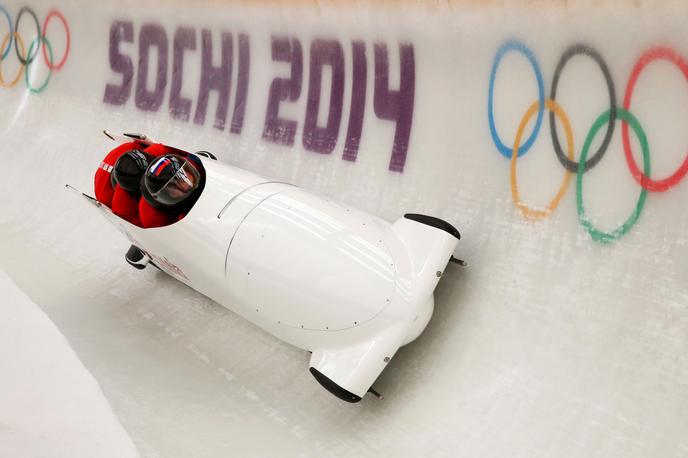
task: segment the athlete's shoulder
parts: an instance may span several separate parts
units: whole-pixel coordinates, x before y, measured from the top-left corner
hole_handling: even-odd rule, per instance
[[[134,149],[141,149],[140,145],[136,142],[127,142],[117,146],[108,153],[103,161],[105,163],[109,165],[114,165],[118,158],[127,152]]]

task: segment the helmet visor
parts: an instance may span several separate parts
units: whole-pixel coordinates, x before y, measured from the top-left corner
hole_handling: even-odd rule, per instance
[[[189,196],[193,191],[197,189],[200,183],[200,174],[189,162],[185,160],[183,165],[158,192],[152,193],[152,197],[158,202],[165,205],[174,205],[181,202]]]

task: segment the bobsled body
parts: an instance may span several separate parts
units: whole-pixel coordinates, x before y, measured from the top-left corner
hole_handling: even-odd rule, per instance
[[[447,223],[431,218],[408,215],[391,224],[379,218],[314,195],[295,186],[269,180],[249,172],[202,157],[206,175],[205,187],[197,202],[182,220],[169,226],[145,229],[133,225],[115,215],[104,204],[98,208],[114,224],[163,271],[249,320],[280,339],[312,352],[310,370],[320,383],[341,398],[355,403],[365,394],[399,347],[415,339],[426,326],[433,312],[433,292],[457,244],[458,232]]]

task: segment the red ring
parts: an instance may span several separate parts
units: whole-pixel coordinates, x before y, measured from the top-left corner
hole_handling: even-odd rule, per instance
[[[63,57],[57,64],[53,64],[49,61],[48,56],[46,52],[46,46],[44,41],[43,44],[43,53],[46,64],[50,70],[60,70],[64,65],[66,61],[69,54],[70,48],[70,31],[67,22],[62,13],[57,10],[53,9],[47,15],[43,25],[42,34],[45,38],[49,20],[53,17],[60,19],[64,26],[66,33],[66,49]]]
[[[658,180],[654,180],[644,174],[638,167],[634,159],[629,140],[628,123],[622,122],[622,136],[625,156],[631,173],[637,182],[645,189],[651,192],[664,192],[681,181],[688,171],[688,152],[685,159],[679,168],[670,176],[666,178]],[[678,67],[688,82],[688,62],[675,52],[673,49],[665,47],[654,47],[645,52],[636,63],[632,71],[628,82],[623,105],[624,109],[630,110],[630,104],[634,88],[638,78],[645,67],[654,60],[663,59],[670,61]]]

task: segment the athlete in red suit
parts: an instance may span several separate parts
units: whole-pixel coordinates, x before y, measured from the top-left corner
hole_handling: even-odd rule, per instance
[[[104,158],[95,174],[94,180],[95,196],[98,201],[111,208],[115,190],[112,184],[111,178],[111,174],[114,168],[115,163],[122,155],[131,150],[145,148],[145,146],[138,142],[131,142],[120,145],[108,153],[108,155]]]
[[[95,199],[112,209],[113,213],[139,227],[150,228],[166,226],[182,219],[191,208],[202,192],[204,181],[203,167],[198,156],[161,144],[150,144],[143,139],[127,142],[110,151],[100,165],[94,177]],[[150,262],[150,257],[136,246],[132,244],[125,256],[126,261],[135,268],[142,269]],[[150,172],[155,167],[155,173]]]
[[[126,190],[113,177],[118,160],[126,154],[136,151],[145,153],[148,158],[143,169],[147,167],[149,160],[176,150],[161,144],[148,144],[137,141],[122,144],[110,151],[100,165],[94,177],[94,183],[96,199],[112,209],[115,214],[135,225],[142,227],[156,227],[160,225],[170,224],[172,221],[168,215],[147,205],[143,205],[144,218],[140,216],[142,199],[137,184],[134,189]]]
[[[165,226],[173,223],[183,218],[188,208],[180,212],[173,209],[157,208],[141,197],[138,184],[143,172],[154,159],[169,154],[192,159],[188,162],[197,169],[201,168],[193,159],[198,159],[185,152],[162,144],[149,144],[139,141],[135,141],[122,144],[110,151],[100,165],[95,175],[94,182],[96,199],[113,210],[114,214],[140,227],[149,228]],[[132,161],[138,160],[138,175],[125,176],[122,170],[120,158]],[[125,178],[133,184],[124,185]],[[118,168],[120,174],[118,183],[117,176]]]

